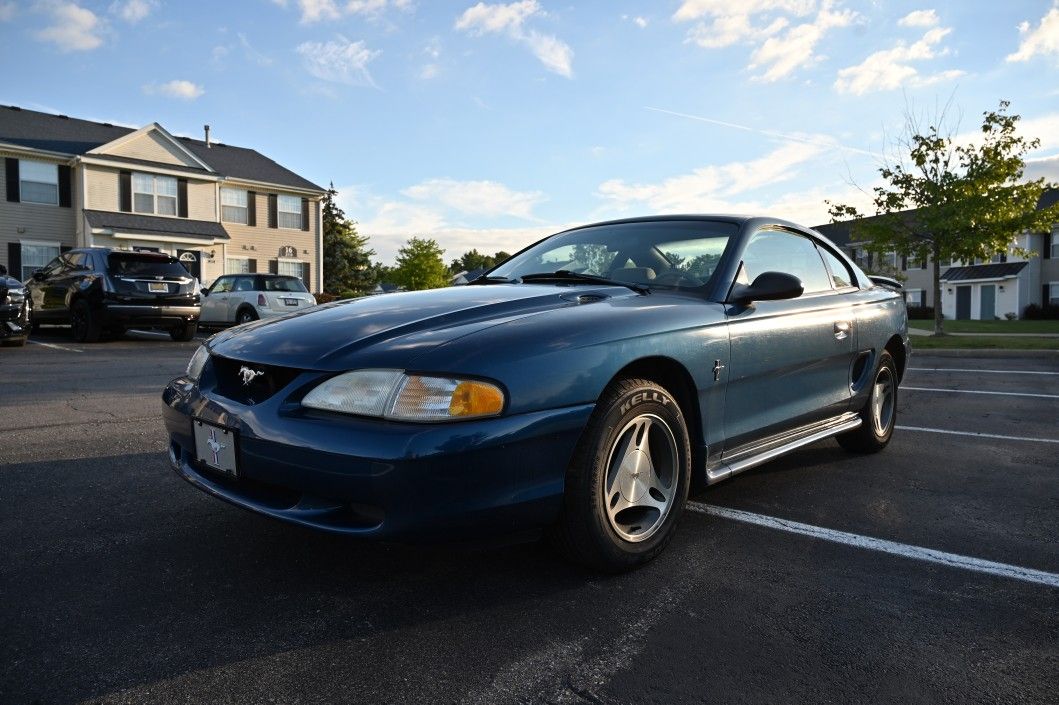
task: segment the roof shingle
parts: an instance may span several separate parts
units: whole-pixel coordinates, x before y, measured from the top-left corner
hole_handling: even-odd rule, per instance
[[[218,222],[154,216],[133,213],[90,210],[86,209],[84,213],[90,226],[94,228],[102,228],[125,232],[149,234],[163,234],[207,240],[226,240],[230,239],[222,225]]]
[[[1020,262],[994,263],[950,268],[940,275],[940,280],[945,281],[957,281],[991,279],[1000,279],[1017,275],[1028,263],[1024,261]]]

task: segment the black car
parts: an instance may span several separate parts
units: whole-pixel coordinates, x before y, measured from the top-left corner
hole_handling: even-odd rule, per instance
[[[30,329],[29,324],[29,304],[23,284],[15,278],[8,276],[6,268],[0,265],[0,344],[7,346],[21,346],[25,344]]]
[[[154,328],[167,330],[175,341],[187,341],[194,338],[200,313],[200,298],[197,281],[175,257],[161,253],[93,247],[72,250],[56,258],[41,270],[37,270],[27,284],[31,321],[34,328],[43,323],[70,323],[77,342],[95,342],[105,335],[120,336],[129,328]]]

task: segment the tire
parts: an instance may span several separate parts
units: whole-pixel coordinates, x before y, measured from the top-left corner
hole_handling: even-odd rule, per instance
[[[2,345],[5,347],[21,347],[25,345],[27,341],[27,336],[20,336],[22,337],[4,339],[3,341],[0,341],[0,345]]]
[[[895,363],[889,352],[884,350],[881,354],[872,382],[870,395],[860,414],[862,425],[855,430],[836,436],[836,440],[845,450],[856,453],[876,453],[886,447],[892,436],[897,417],[897,405],[898,377]]]
[[[169,332],[172,339],[178,342],[185,342],[193,340],[197,332],[198,325],[197,322],[193,322],[171,329]]]
[[[236,316],[236,324],[239,325],[258,320],[259,317],[253,309],[248,307],[243,308],[238,310]]]
[[[626,379],[613,382],[602,395],[578,445],[566,477],[566,488],[560,517],[552,532],[553,543],[571,560],[603,572],[617,573],[634,569],[656,557],[670,541],[688,496],[691,460],[690,440],[683,415],[673,396],[657,383],[642,379]]]
[[[70,315],[70,320],[74,339],[78,342],[91,343],[99,342],[102,333],[102,327],[98,317],[92,311],[85,299],[77,299],[71,308]]]

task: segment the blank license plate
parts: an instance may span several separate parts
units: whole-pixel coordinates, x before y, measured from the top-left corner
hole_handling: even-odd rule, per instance
[[[200,421],[196,419],[193,423],[197,458],[208,466],[232,477],[238,477],[236,461],[235,438],[234,431]]]
[[[284,298],[283,301],[288,306],[298,306],[300,300],[289,298]]]
[[[168,293],[168,285],[165,283],[148,283],[148,291],[151,293]]]

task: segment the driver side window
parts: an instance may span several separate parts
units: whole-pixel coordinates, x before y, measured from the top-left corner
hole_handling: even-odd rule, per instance
[[[770,271],[790,274],[800,279],[805,293],[828,291],[832,289],[829,275],[814,243],[807,238],[790,232],[778,230],[762,230],[753,235],[743,254],[743,264],[747,278],[751,282],[762,273]]]
[[[220,277],[214,284],[209,293],[226,293],[231,292],[233,280],[227,277]]]

